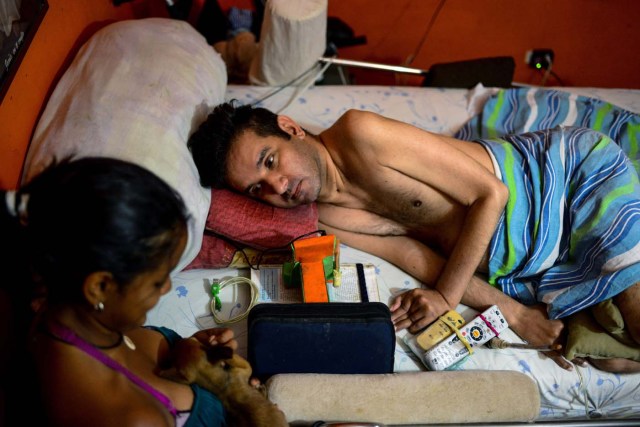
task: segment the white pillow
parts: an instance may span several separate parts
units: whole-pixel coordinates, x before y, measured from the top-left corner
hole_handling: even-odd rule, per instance
[[[186,144],[188,138],[215,105],[223,102],[227,81],[225,64],[219,55],[193,27],[183,21],[159,18],[116,22],[98,31],[81,49],[57,85],[36,128],[25,162],[23,181],[28,180],[47,166],[53,157],[60,158],[68,155],[113,157],[133,162],[148,168],[173,186],[184,199],[192,219],[189,225],[189,241],[176,271],[186,266],[198,254],[211,199],[211,191],[200,186],[198,173]]]

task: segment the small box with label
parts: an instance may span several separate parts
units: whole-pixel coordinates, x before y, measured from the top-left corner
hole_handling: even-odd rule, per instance
[[[422,350],[415,341],[415,337],[405,341],[416,354],[420,356],[422,362],[432,371],[444,370],[473,353],[473,348],[481,346],[504,330],[508,328],[508,324],[498,307],[494,305],[464,325],[455,333],[426,351]]]

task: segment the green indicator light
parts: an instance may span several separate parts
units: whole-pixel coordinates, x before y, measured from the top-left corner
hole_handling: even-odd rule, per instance
[[[540,63],[536,63],[536,67],[537,69],[541,69],[542,67]]]

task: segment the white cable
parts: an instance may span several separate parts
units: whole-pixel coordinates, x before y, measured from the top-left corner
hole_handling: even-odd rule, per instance
[[[252,281],[246,277],[238,276],[236,277],[232,277],[219,281],[217,279],[213,279],[211,288],[212,298],[210,304],[211,313],[216,324],[223,325],[235,323],[247,317],[250,311],[257,302],[259,294],[259,287]],[[216,313],[221,310],[221,303],[218,295],[226,286],[234,286],[234,292],[233,299],[235,302],[237,286],[242,285],[243,284],[249,285],[250,289],[250,302],[246,310],[237,316],[226,319],[219,318]],[[217,291],[214,290],[214,286],[218,285]]]
[[[578,374],[579,380],[578,388],[583,394],[584,403],[585,411],[585,415],[588,419],[592,418],[592,411],[589,406],[589,402],[592,401],[591,397],[589,394],[587,385],[585,384],[585,380],[581,371],[584,368],[578,367],[580,366],[574,364],[576,373]],[[593,400],[594,404],[594,410],[599,410],[596,406],[595,400]]]
[[[317,64],[315,64],[302,73],[284,85],[278,87],[274,90],[270,92],[266,95],[251,103],[250,106],[255,106],[259,104],[269,98],[275,95],[281,91],[292,85],[299,80],[309,73],[315,68]]]
[[[321,67],[320,71],[307,81],[300,89],[296,89],[286,104],[275,113],[280,114],[287,108],[297,99],[315,82],[320,78],[331,64],[327,63]]]
[[[430,19],[429,23],[428,23],[419,43],[415,50],[406,58],[403,64],[407,66],[411,65],[413,61],[422,48],[445,3],[447,0],[441,0],[437,6]]]

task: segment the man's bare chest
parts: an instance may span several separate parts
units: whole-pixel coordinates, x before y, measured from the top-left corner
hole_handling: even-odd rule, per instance
[[[410,179],[392,180],[382,180],[373,178],[365,182],[353,182],[346,193],[333,206],[320,209],[320,220],[325,223],[332,223],[339,228],[359,233],[379,235],[408,235],[445,251],[457,240],[466,212],[464,208],[441,193],[428,186]]]
[[[351,191],[355,207],[366,210],[395,223],[408,230],[423,230],[427,228],[447,225],[458,216],[462,214],[462,207],[445,194],[422,182],[397,174],[380,174],[369,179],[355,181]]]

